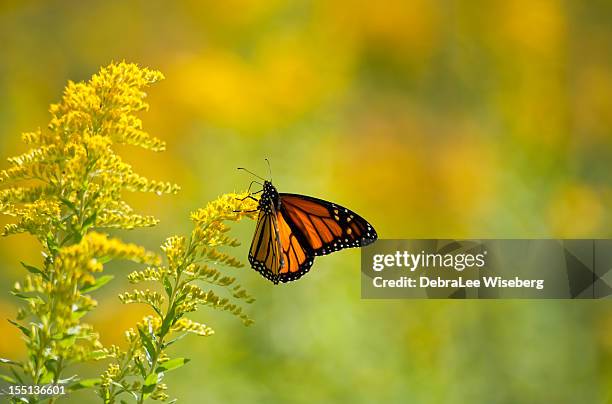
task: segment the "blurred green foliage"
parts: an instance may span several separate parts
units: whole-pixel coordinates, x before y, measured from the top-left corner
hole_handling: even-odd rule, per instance
[[[168,143],[168,152],[153,156],[130,149],[129,154],[144,175],[182,184],[181,194],[161,200],[125,195],[137,209],[162,219],[155,229],[120,234],[154,248],[169,234],[186,234],[188,212],[222,193],[243,188],[251,179],[234,171],[241,165],[265,174],[264,156],[271,159],[275,183],[281,191],[315,195],[349,206],[371,221],[383,238],[454,237],[611,237],[612,230],[610,171],[612,164],[612,56],[610,52],[612,5],[609,1],[389,1],[358,4],[350,1],[132,1],[48,2],[28,0],[0,2],[0,146],[4,157],[24,152],[18,135],[47,123],[47,106],[58,99],[66,80],[82,80],[110,61],[124,59],[162,70],[167,78],[150,96],[147,129]],[[317,259],[312,272],[294,284],[275,287],[247,268],[239,276],[241,283],[257,297],[254,327],[243,328],[238,321],[209,313],[199,320],[223,330],[223,338],[184,340],[193,361],[167,379],[184,402],[289,402],[336,401],[365,402],[599,403],[612,398],[612,312],[607,301],[360,301],[359,252],[352,250]],[[144,313],[122,307],[115,294],[126,286],[119,280],[130,271],[128,265],[111,268],[117,279],[96,297],[102,308],[91,318],[107,343],[121,342],[121,332]],[[0,241],[1,283],[6,291],[21,274],[19,260],[39,260],[35,242],[20,236]],[[0,357],[22,355],[20,338],[8,323],[0,323]],[[6,292],[0,301],[0,318],[15,312],[17,304]],[[254,225],[245,222],[238,227],[245,257]]]

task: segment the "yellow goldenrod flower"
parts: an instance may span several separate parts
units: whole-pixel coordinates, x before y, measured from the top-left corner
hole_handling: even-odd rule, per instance
[[[10,166],[0,173],[0,212],[15,219],[0,232],[5,235],[27,232],[36,237],[42,244],[44,262],[37,266],[23,264],[30,274],[13,288],[13,294],[24,301],[14,323],[24,335],[28,350],[28,360],[18,366],[29,384],[43,384],[60,381],[65,366],[83,361],[108,356],[117,357],[117,350],[104,350],[91,326],[80,320],[98,304],[89,294],[109,281],[111,276],[99,276],[104,264],[112,259],[125,259],[155,267],[160,264],[160,257],[139,246],[125,243],[92,230],[106,228],[129,229],[157,224],[156,218],[135,213],[122,197],[124,191],[152,192],[156,194],[177,193],[178,185],[143,178],[115,152],[115,145],[127,144],[153,151],[165,150],[164,142],[146,133],[137,113],[147,109],[145,88],[164,78],[160,72],[123,62],[110,64],[86,82],[77,83],[69,82],[59,103],[50,106],[51,119],[47,128],[23,134],[22,139],[32,149],[8,159]],[[163,304],[163,298],[154,292],[139,292],[134,299],[156,305]],[[109,387],[119,375],[117,367],[112,364],[102,378],[102,384]]]
[[[246,326],[252,322],[238,302],[252,303],[254,299],[237,283],[235,277],[222,274],[219,266],[242,267],[241,262],[222,249],[239,245],[238,240],[229,236],[228,221],[237,221],[245,217],[254,218],[254,211],[258,205],[253,200],[245,197],[247,193],[233,194],[223,195],[192,214],[191,218],[195,225],[190,237],[174,236],[167,238],[161,247],[165,257],[164,263],[150,266],[145,269],[132,272],[128,277],[130,283],[155,282],[165,295],[147,288],[122,293],[119,297],[123,303],[139,303],[148,305],[154,312],[125,333],[129,346],[127,350],[110,354],[121,368],[122,379],[114,382],[125,383],[126,378],[132,377],[141,378],[141,384],[121,385],[138,398],[139,404],[147,398],[167,399],[166,387],[161,381],[165,371],[177,368],[189,361],[183,358],[169,358],[166,352],[167,347],[186,335],[210,336],[215,333],[212,328],[188,318],[187,315],[204,306],[229,312],[242,320]],[[113,384],[100,384],[99,395],[110,403],[120,391]],[[101,379],[108,378],[110,367]]]
[[[114,144],[128,144],[154,151],[165,150],[164,142],[142,131],[142,121],[134,114],[147,108],[145,88],[164,78],[161,73],[126,63],[116,63],[104,68],[87,82],[68,84],[60,103],[52,105],[50,109],[52,117],[47,130],[23,134],[23,140],[34,147],[27,152],[9,159],[11,167],[0,172],[0,183],[12,183],[23,180],[33,180],[36,184],[29,187],[13,187],[0,191],[0,212],[19,217],[20,223],[5,229],[5,233],[29,232],[33,234],[47,234],[50,225],[49,220],[63,219],[57,226],[57,230],[84,232],[90,227],[130,228],[155,225],[157,221],[152,217],[135,214],[129,205],[122,200],[122,190],[157,193],[176,193],[179,189],[177,185],[147,179],[134,172],[131,166],[123,161],[113,148]],[[22,220],[38,215],[41,208],[54,210],[44,215],[45,219],[40,221]],[[20,210],[13,205],[23,203],[27,204]]]

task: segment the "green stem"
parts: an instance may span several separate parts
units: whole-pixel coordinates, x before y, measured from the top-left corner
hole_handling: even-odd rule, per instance
[[[121,380],[125,378],[129,369],[129,365],[133,359],[135,348],[133,344],[130,344],[130,347],[126,355],[125,361],[120,365],[120,371],[117,380]],[[122,392],[126,391],[124,390],[117,392],[117,387],[112,384],[109,393],[109,397],[107,401],[105,398],[105,404],[111,404],[115,402],[115,397]]]
[[[37,336],[38,339],[37,344],[37,350],[35,356],[35,368],[32,376],[34,385],[38,385],[45,369],[44,352],[47,348],[49,343],[49,339],[52,334],[52,331],[54,327],[54,318],[56,306],[56,300],[55,296],[52,292],[49,297],[49,302],[50,308],[48,318],[42,322],[43,327],[38,331]],[[54,280],[54,271],[48,271],[51,284]],[[48,249],[50,255],[53,256],[52,261],[56,259],[51,249]]]
[[[195,243],[190,239],[188,248],[184,257],[184,261],[177,269],[177,271],[173,289],[170,295],[165,315],[160,317],[161,323],[162,324],[166,321],[174,310],[177,300],[177,294],[180,288],[180,282],[183,270],[193,262],[193,253],[195,250]],[[170,333],[170,327],[168,330],[162,334],[159,335],[155,346],[155,354],[150,367],[149,372],[145,375],[144,380],[146,380],[150,375],[156,371],[158,360],[163,352],[163,346],[165,338]],[[144,382],[138,400],[138,404],[143,404],[145,399],[144,386]]]
[[[49,305],[50,307],[47,320],[42,322],[43,326],[38,333],[37,349],[35,355],[35,366],[33,374],[33,384],[38,386],[45,371],[45,364],[44,351],[48,348],[51,337],[54,333],[55,325],[55,318],[57,306],[57,297],[53,289],[49,296]],[[78,215],[79,228],[74,230],[70,238],[79,241],[83,238],[83,217],[82,211],[74,213]],[[60,379],[61,374],[64,368],[64,358],[60,357],[57,366],[53,379],[53,384],[57,383]],[[53,286],[57,280],[55,270],[47,271],[49,276],[49,281]],[[46,248],[51,258],[52,265],[56,260],[57,254],[50,248]],[[54,234],[53,241],[55,245],[59,245],[61,237],[57,234]],[[48,403],[52,404],[57,401],[58,397],[51,397]],[[83,206],[84,200],[84,194],[81,194],[81,206]],[[36,397],[34,402],[38,402],[38,398]]]

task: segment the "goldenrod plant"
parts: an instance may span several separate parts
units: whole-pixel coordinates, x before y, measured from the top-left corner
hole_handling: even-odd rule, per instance
[[[144,89],[163,78],[160,72],[125,63],[114,63],[102,69],[87,82],[75,83],[69,81],[60,103],[50,106],[51,120],[47,129],[24,134],[22,139],[32,147],[28,152],[9,159],[10,168],[0,172],[0,185],[9,185],[0,191],[0,213],[14,217],[13,222],[4,228],[3,235],[28,233],[39,239],[44,259],[39,263],[22,263],[28,273],[23,281],[15,284],[12,294],[24,302],[16,317],[10,320],[22,333],[27,347],[27,357],[23,361],[0,359],[9,370],[1,377],[12,385],[31,385],[59,384],[67,389],[87,386],[88,382],[64,375],[66,368],[77,363],[106,356],[107,351],[103,349],[95,331],[81,319],[98,304],[90,295],[112,278],[101,274],[104,264],[113,259],[125,259],[158,267],[161,258],[139,246],[108,237],[103,229],[127,229],[155,225],[158,221],[154,217],[137,214],[122,198],[123,191],[153,192],[159,195],[178,192],[178,186],[164,182],[152,181],[137,174],[115,151],[114,145],[127,144],[153,151],[164,151],[165,143],[143,131],[141,121],[136,114],[148,109]],[[47,400],[52,403],[58,398],[30,394],[23,398],[13,397],[14,402],[38,403]]]
[[[164,401],[168,400],[167,387],[162,381],[165,374],[186,364],[190,360],[182,357],[171,358],[167,352],[169,347],[187,335],[208,336],[214,333],[212,328],[186,316],[201,306],[226,311],[240,318],[246,326],[253,322],[244,312],[239,302],[251,303],[255,300],[237,283],[235,277],[225,275],[220,271],[221,266],[238,268],[243,266],[241,262],[223,250],[227,247],[237,247],[240,241],[227,235],[230,229],[226,222],[239,220],[246,217],[254,218],[254,213],[257,207],[256,202],[245,194],[224,194],[206,206],[192,213],[191,218],[195,226],[189,237],[175,236],[168,238],[161,247],[165,257],[163,263],[132,272],[128,277],[131,283],[140,285],[145,282],[151,284],[119,295],[123,303],[141,303],[150,307],[151,314],[142,319],[136,326],[126,332],[127,350],[114,345],[106,350],[106,354],[114,359],[102,376],[99,391],[104,403],[115,403],[120,395],[131,396],[135,402],[142,403],[149,399]]]

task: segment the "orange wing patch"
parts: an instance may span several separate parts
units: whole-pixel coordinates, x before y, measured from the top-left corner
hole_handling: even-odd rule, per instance
[[[303,241],[307,242],[314,255],[325,255],[344,248],[359,247],[369,244],[378,238],[376,233],[370,224],[357,214],[341,206],[322,200],[301,195],[289,194],[281,194],[281,209],[287,218],[288,226],[300,234]]]
[[[313,261],[312,255],[305,250],[281,213],[277,214],[281,244],[281,247],[284,260],[284,264],[280,271],[281,277],[284,274],[294,277],[299,274],[300,276],[309,270]]]
[[[327,208],[319,203],[315,201],[302,198],[291,198],[291,204],[299,208],[304,211],[314,215],[322,217],[329,216],[329,212]]]

